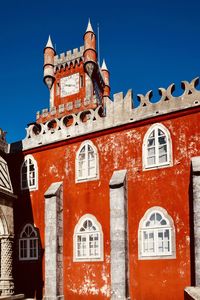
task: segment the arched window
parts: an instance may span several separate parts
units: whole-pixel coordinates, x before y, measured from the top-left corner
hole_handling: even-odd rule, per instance
[[[28,189],[32,190],[37,189],[38,181],[38,174],[37,163],[35,159],[30,155],[27,155],[21,167],[21,189]]]
[[[154,124],[154,125],[150,127],[145,136],[143,144],[143,165],[145,169],[164,166],[169,165],[172,163],[172,150],[170,134],[168,130],[161,124]]]
[[[79,221],[75,228],[74,233],[74,260],[77,261],[85,261],[102,260],[103,258],[103,235],[102,231],[101,226],[98,222],[94,216],[87,214],[82,217]]]
[[[26,224],[23,229],[20,235],[19,242],[19,259],[22,260],[37,260],[38,258],[38,235],[36,229],[30,224]]]
[[[153,207],[146,212],[144,216],[140,222],[138,234],[139,250],[139,258],[156,258],[175,257],[175,233],[173,221],[169,215],[168,215],[166,210],[160,207]]]
[[[91,141],[86,141],[81,144],[81,145],[76,155],[76,180],[77,182],[81,181],[97,179],[98,177],[98,156],[96,147],[95,147]]]

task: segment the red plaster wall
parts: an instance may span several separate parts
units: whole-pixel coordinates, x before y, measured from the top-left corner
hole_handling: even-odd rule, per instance
[[[44,151],[40,148],[29,151],[37,161],[39,178],[38,190],[30,193],[18,193],[16,219],[19,224],[26,222],[26,211],[32,211],[27,215],[32,216],[33,221],[40,232],[42,247],[44,249],[44,193],[53,182],[63,181],[63,189],[64,205],[63,209],[64,243],[64,292],[66,299],[108,299],[110,294],[110,222],[109,199],[109,182],[114,170],[127,169],[128,173],[128,227],[129,235],[128,239],[129,253],[129,286],[131,300],[146,300],[169,299],[184,300],[184,287],[189,286],[191,282],[189,211],[189,201],[191,201],[190,188],[190,158],[200,154],[200,139],[198,134],[200,130],[199,118],[200,112],[184,116],[177,116],[170,119],[165,118],[154,120],[165,125],[171,134],[173,150],[173,166],[153,170],[143,171],[142,166],[142,142],[145,134],[151,124],[133,124],[131,128],[118,128],[118,131],[111,130],[80,138],[68,140],[63,144],[51,145]],[[176,258],[172,259],[148,260],[138,260],[138,225],[146,210],[154,206],[160,206],[165,208],[174,221],[176,237]],[[104,260],[100,262],[73,262],[73,236],[74,228],[80,217],[87,213],[93,214],[101,224],[104,236]],[[100,179],[82,183],[75,183],[75,155],[82,141],[90,139],[98,149],[100,170]],[[18,167],[21,163],[23,156],[19,154]],[[15,178],[19,178],[19,174],[15,174]],[[31,204],[27,206],[27,201]]]

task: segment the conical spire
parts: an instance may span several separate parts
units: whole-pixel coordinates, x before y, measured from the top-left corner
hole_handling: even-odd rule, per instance
[[[88,25],[86,31],[87,32],[93,32],[94,33],[93,29],[91,25],[90,19],[89,17]]]
[[[46,47],[54,49],[51,39],[50,35],[49,35],[47,43],[45,48],[48,48]]]
[[[103,62],[101,68],[103,70],[109,71],[108,70],[106,64],[104,59],[103,58]]]

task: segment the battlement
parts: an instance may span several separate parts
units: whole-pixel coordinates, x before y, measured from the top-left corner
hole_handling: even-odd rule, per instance
[[[56,106],[52,107],[49,110],[48,108],[42,109],[41,113],[39,110],[36,114],[36,122],[39,123],[43,123],[51,119],[52,119],[53,116],[59,118],[70,113],[72,110],[75,111],[77,110],[77,112],[81,109],[79,108],[87,109],[88,107],[91,108],[96,108],[97,106],[97,100],[93,95],[93,98],[91,99],[84,98],[83,100],[79,99],[76,100],[72,102],[68,102],[64,104],[60,104],[57,108]]]
[[[115,127],[140,121],[140,120],[149,119],[158,116],[164,115],[194,107],[200,107],[200,91],[196,89],[200,78],[196,78],[191,81],[192,82],[184,81],[182,83],[183,94],[177,97],[173,96],[175,85],[171,84],[167,89],[163,88],[159,88],[159,92],[161,96],[159,100],[156,103],[150,102],[153,94],[151,90],[144,95],[140,94],[138,95],[139,103],[138,107],[133,108],[133,99],[131,90],[128,91],[125,97],[124,97],[123,93],[114,94],[113,101],[108,98],[105,98],[105,113],[100,105],[95,110],[91,109],[87,109],[76,114],[68,113],[60,118],[54,118],[43,123],[37,124],[37,123],[29,125],[25,139],[22,141],[24,150],[75,137]]]
[[[54,59],[54,67],[56,68],[60,68],[61,66],[65,67],[70,65],[71,64],[80,63],[81,59],[82,61],[83,59],[84,46],[81,46],[80,49],[76,48],[71,51],[71,50],[65,52],[55,56]]]

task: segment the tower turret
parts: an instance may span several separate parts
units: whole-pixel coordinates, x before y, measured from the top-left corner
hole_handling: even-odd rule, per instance
[[[101,69],[103,76],[105,85],[104,88],[103,93],[103,97],[110,97],[110,74],[108,70],[104,59],[101,67]]]
[[[84,55],[83,53],[84,59],[84,67],[88,75],[92,78],[94,71],[97,67],[97,61],[96,42],[96,36],[93,30],[91,24],[89,19],[88,24],[86,31],[84,35]]]
[[[55,79],[54,72],[54,57],[56,54],[56,52],[53,46],[50,35],[49,37],[46,46],[44,49],[44,65],[43,70],[44,68],[44,73],[43,80],[46,85],[50,90],[53,84]]]

